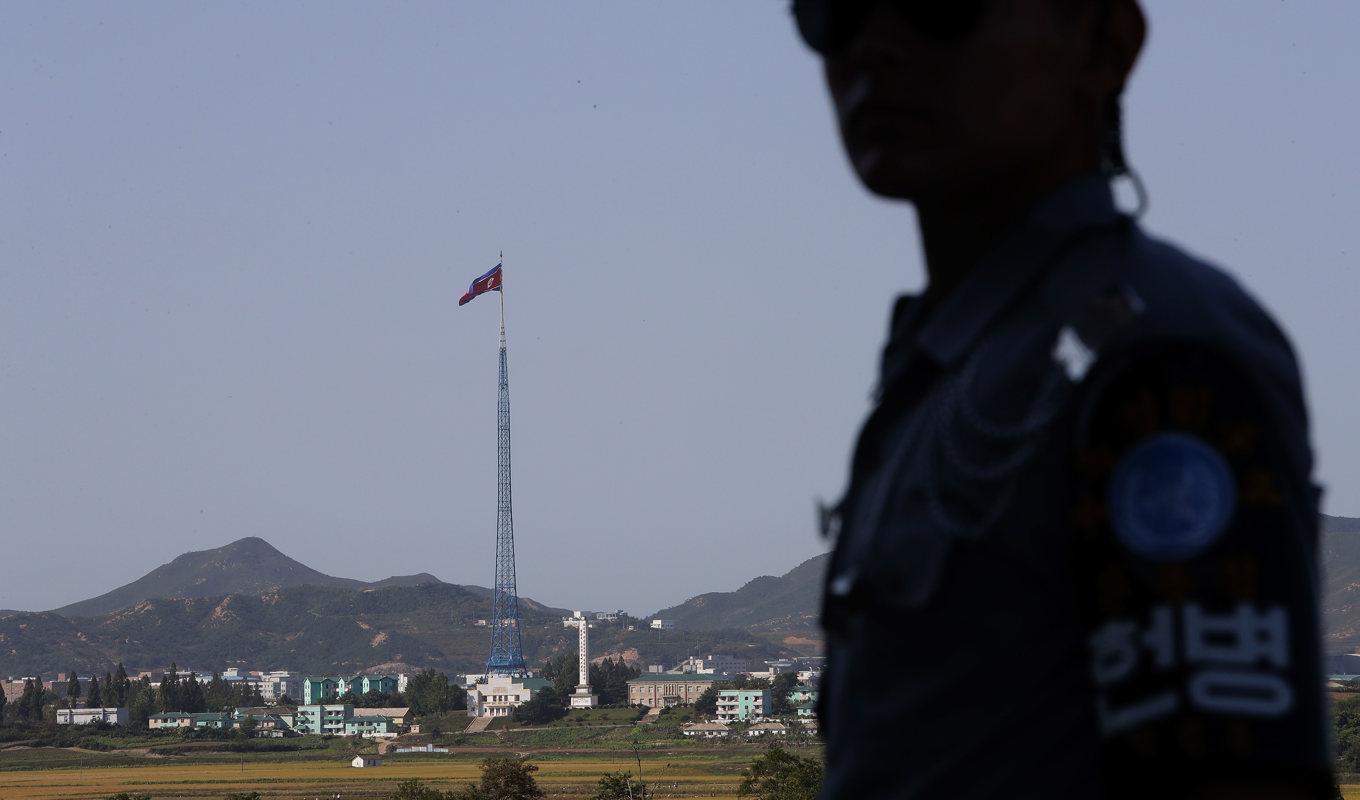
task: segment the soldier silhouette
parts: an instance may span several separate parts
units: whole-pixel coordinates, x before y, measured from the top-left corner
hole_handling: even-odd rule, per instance
[[[849,163],[870,192],[915,205],[928,277],[925,292],[897,300],[882,357],[876,404],[857,440],[845,496],[825,517],[836,543],[822,604],[829,654],[819,704],[828,760],[825,798],[1328,797],[1333,792],[1321,676],[1315,566],[1318,504],[1300,378],[1289,343],[1269,315],[1226,274],[1146,232],[1112,200],[1112,181],[1131,180],[1142,207],[1145,197],[1124,156],[1119,101],[1145,37],[1145,17],[1134,0],[793,0],[798,31],[822,58]]]

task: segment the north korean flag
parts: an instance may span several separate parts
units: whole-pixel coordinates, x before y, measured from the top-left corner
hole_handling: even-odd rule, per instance
[[[503,277],[501,263],[473,281],[468,290],[459,300],[458,305],[462,306],[481,294],[492,291],[501,291]]]

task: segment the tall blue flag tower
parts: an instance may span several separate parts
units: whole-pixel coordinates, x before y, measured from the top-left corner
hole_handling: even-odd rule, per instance
[[[477,295],[490,291],[500,292],[500,325],[498,421],[498,480],[497,533],[490,655],[486,663],[487,673],[495,675],[523,675],[526,670],[523,655],[517,592],[512,507],[510,415],[508,382],[508,367],[504,316],[503,269],[501,263],[474,281],[458,304],[463,305]]]

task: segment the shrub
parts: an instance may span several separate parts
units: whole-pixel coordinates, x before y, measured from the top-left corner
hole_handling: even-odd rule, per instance
[[[633,778],[630,772],[608,773],[600,778],[591,800],[649,800],[652,796],[644,782],[639,779]]]
[[[820,761],[791,754],[776,746],[755,760],[744,772],[738,791],[738,798],[752,797],[761,800],[815,800],[822,780],[823,769]]]

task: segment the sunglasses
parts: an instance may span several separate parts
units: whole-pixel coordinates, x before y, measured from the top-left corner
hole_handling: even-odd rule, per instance
[[[964,39],[975,31],[989,9],[991,0],[793,0],[792,9],[801,37],[810,48],[822,55],[834,55],[844,50],[863,25],[878,2],[885,2],[908,25],[925,36],[944,41]]]

